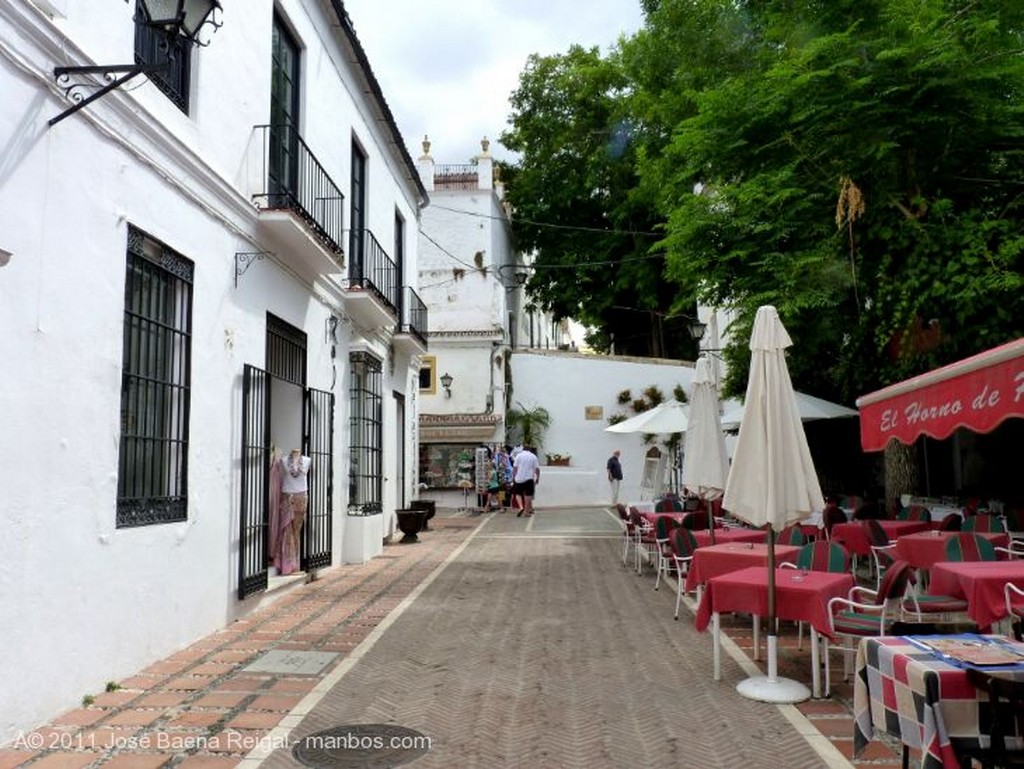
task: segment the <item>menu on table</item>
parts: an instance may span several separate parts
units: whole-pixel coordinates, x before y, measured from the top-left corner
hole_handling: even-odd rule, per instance
[[[959,638],[916,637],[912,639],[917,645],[946,657],[973,665],[981,666],[990,665],[1005,665],[1019,663],[1024,663],[1024,643],[1013,642],[1008,639],[996,639],[979,637],[975,639]]]

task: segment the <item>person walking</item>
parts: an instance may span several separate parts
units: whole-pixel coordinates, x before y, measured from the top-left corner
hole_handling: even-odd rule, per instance
[[[611,503],[613,507],[618,503],[620,486],[623,477],[620,459],[620,450],[616,449],[607,461],[606,466],[611,492]]]
[[[518,495],[522,502],[522,506],[516,517],[525,515],[529,517],[533,515],[533,498],[540,474],[539,463],[532,446],[524,446],[522,451],[515,457],[513,468],[514,493]]]

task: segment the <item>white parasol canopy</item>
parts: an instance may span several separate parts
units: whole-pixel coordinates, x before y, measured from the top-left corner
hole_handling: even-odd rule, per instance
[[[675,400],[665,402],[623,421],[605,428],[607,432],[622,433],[668,434],[686,432],[688,428],[688,406]]]
[[[803,393],[794,391],[797,411],[802,421],[808,421],[858,416],[858,411],[854,409]],[[734,403],[732,407],[726,409],[721,418],[722,429],[733,430],[741,425],[745,412],[745,403]]]
[[[751,361],[744,413],[722,504],[731,514],[757,526],[770,523],[768,573],[768,676],[748,679],[736,687],[743,696],[771,702],[795,702],[809,697],[810,693],[802,684],[778,677],[775,626],[775,580],[774,533],[825,505],[797,408],[784,351],[793,344],[773,306],[762,306],[757,311],[750,341]]]
[[[719,419],[719,399],[707,359],[702,357],[697,360],[689,409],[689,426],[687,432],[682,478],[683,485],[703,499],[711,500],[716,499],[724,493],[729,466],[724,437]]]

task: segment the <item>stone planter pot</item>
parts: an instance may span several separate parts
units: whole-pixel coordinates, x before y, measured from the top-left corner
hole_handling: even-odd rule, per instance
[[[398,521],[398,526],[404,535],[400,542],[404,544],[415,543],[419,541],[417,535],[423,529],[426,519],[427,512],[425,510],[409,509],[396,509],[396,514]]]
[[[436,512],[436,500],[414,500],[410,502],[410,508],[414,510],[424,510],[426,514],[423,525],[422,531],[429,531],[429,520],[435,516]]]

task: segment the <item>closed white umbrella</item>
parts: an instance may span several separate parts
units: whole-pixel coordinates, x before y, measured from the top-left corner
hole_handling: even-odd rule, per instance
[[[683,485],[706,502],[721,497],[725,489],[729,466],[720,420],[717,388],[711,374],[708,360],[702,357],[697,360],[689,406],[689,419],[682,475]],[[708,505],[709,534],[714,542],[714,520]]]
[[[623,421],[605,428],[607,432],[623,433],[668,434],[686,432],[688,428],[688,410],[686,405],[675,400],[665,402]]]
[[[771,702],[798,702],[811,695],[801,683],[777,677],[777,643],[775,627],[775,581],[774,534],[793,522],[823,508],[824,502],[797,408],[784,351],[793,344],[773,306],[763,306],[758,309],[750,339],[751,361],[744,413],[722,504],[732,514],[756,526],[770,524],[768,574],[768,676],[747,679],[736,687],[740,693],[751,698]]]

